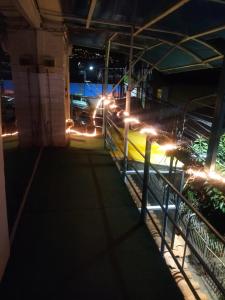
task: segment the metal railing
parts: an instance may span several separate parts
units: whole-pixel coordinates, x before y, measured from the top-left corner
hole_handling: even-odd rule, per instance
[[[165,250],[170,253],[174,263],[182,275],[196,299],[200,299],[199,295],[192,283],[187,273],[187,269],[192,269],[193,265],[193,256],[195,261],[201,269],[207,279],[217,290],[219,295],[225,296],[225,280],[209,262],[202,253],[203,249],[196,240],[196,229],[192,226],[194,217],[221,245],[225,246],[225,240],[200,212],[193,207],[191,203],[182,195],[180,187],[183,181],[183,171],[173,168],[173,158],[171,157],[169,165],[161,172],[157,166],[153,165],[150,161],[152,141],[148,135],[146,138],[146,145],[144,153],[138,148],[132,140],[128,137],[124,139],[123,129],[118,127],[114,121],[107,115],[106,120],[105,142],[111,153],[125,181],[129,186],[135,196],[135,201],[140,210],[140,217],[142,221],[148,224],[150,222],[156,232],[161,239],[160,245],[159,245],[161,253],[165,256]],[[133,149],[141,159],[133,159],[129,151],[124,156],[124,143],[127,143],[129,149]],[[189,212],[188,217],[184,218],[181,226],[180,218],[182,205],[187,207]],[[177,255],[176,241],[178,238],[182,244],[182,254]],[[208,253],[206,257],[212,257]]]

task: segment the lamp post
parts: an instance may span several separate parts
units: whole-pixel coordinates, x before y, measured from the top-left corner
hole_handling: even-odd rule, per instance
[[[83,71],[84,84],[83,85],[83,96],[85,96],[85,84],[87,81],[87,71],[93,71],[94,70],[94,66],[93,65],[89,65],[87,69],[86,67]]]

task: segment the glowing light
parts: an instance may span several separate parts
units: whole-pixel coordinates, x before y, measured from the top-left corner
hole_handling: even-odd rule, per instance
[[[124,120],[125,123],[130,123],[139,124],[140,122],[137,118],[131,117],[126,117]]]
[[[177,145],[175,144],[163,144],[165,145],[161,145],[160,148],[161,150],[168,151],[177,149]]]
[[[186,173],[194,177],[198,177],[203,179],[207,179],[207,175],[205,171],[198,170],[194,170],[190,168],[191,169],[189,169],[185,172],[188,172]]]
[[[104,105],[109,105],[112,101],[113,100],[105,99],[104,101]]]
[[[121,111],[118,111],[116,115],[117,115],[118,118],[123,117],[128,117],[130,114],[127,112],[123,110],[119,110]]]
[[[157,133],[156,130],[152,127],[145,127],[141,129],[140,132],[142,134],[146,134],[155,135],[156,137]]]
[[[67,130],[66,128],[66,133],[69,134],[73,134],[81,136],[90,137],[95,137],[97,134],[96,129],[95,127],[94,132],[90,133],[85,133],[69,128]]]
[[[211,171],[207,172],[208,171],[196,170],[195,170],[191,168],[187,170],[187,174],[188,174],[194,177],[198,177],[206,180],[213,180],[218,181],[222,183],[225,183],[225,178],[223,177],[219,174],[215,172]]]
[[[16,132],[2,134],[1,136],[4,137],[10,136],[14,136],[18,135],[18,131],[14,131]]]
[[[66,129],[66,133],[69,134],[73,134],[81,136],[91,137],[95,137],[97,134],[96,128],[94,130],[92,133],[86,133],[70,128],[73,126],[70,126],[70,127]],[[97,102],[97,103],[92,115],[93,125],[96,127],[96,119],[97,110],[100,109],[101,104],[106,101],[110,101],[108,100],[106,100],[105,96],[101,96]],[[70,122],[70,119],[67,119],[66,122]]]
[[[114,109],[118,107],[117,105],[113,103],[114,104],[110,104],[109,107],[110,109]]]
[[[66,119],[66,123],[71,123],[72,122],[73,124],[73,119]]]
[[[100,107],[100,106],[105,99],[105,97],[103,96],[101,97],[100,98],[97,103],[92,116],[94,126],[96,126],[96,120],[95,122],[97,111]]]
[[[90,69],[92,71],[94,68],[91,64],[89,67],[89,71]]]
[[[213,171],[211,171],[208,173],[208,177],[213,180],[221,181],[221,182],[225,183],[225,178],[223,177],[219,174]]]

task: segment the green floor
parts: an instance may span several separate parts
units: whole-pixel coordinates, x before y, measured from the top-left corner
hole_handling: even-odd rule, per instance
[[[4,155],[5,177],[6,186],[7,206],[8,217],[9,231],[11,232],[12,227],[15,221],[17,213],[30,178],[39,150],[38,148],[34,148],[24,149],[18,147],[18,141],[16,137],[9,137],[4,140],[3,146],[4,150]]]
[[[93,149],[90,150],[87,142],[79,140],[72,143],[70,148],[51,148],[44,150],[16,236],[6,274],[1,285],[0,299],[26,300],[47,299],[57,300],[98,299],[111,300],[124,299],[171,299],[178,300],[183,298],[173,281],[152,239],[144,225],[139,224],[139,214],[128,193],[110,156],[101,149],[101,141],[93,142]],[[82,150],[77,148],[87,148]]]

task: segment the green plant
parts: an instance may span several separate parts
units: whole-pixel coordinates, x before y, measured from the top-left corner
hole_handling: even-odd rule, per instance
[[[225,196],[223,192],[218,189],[218,188],[213,186],[209,184],[205,184],[204,189],[205,192],[208,197],[209,205],[212,205],[214,209],[223,212],[221,213],[225,213]]]
[[[197,161],[203,162],[205,159],[207,153],[208,145],[208,140],[205,138],[200,136],[192,143],[191,148],[197,156]]]
[[[207,154],[208,144],[208,140],[205,138],[200,136],[191,144],[191,148],[197,156],[196,160],[200,162],[204,162]],[[219,144],[218,147],[216,163],[216,169],[222,173],[224,173],[225,175],[225,134],[223,134],[220,138]]]

